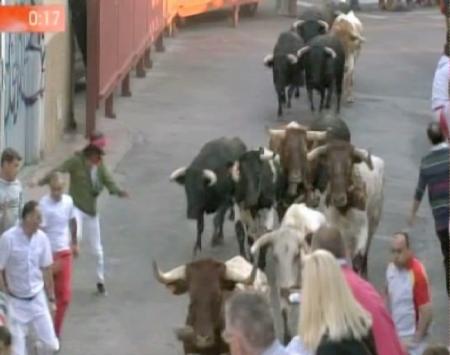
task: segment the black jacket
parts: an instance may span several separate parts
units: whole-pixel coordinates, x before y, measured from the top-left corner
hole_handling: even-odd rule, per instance
[[[326,337],[323,338],[316,352],[316,355],[378,355],[376,349],[375,342],[371,331],[367,336],[361,340],[351,339],[346,339],[339,341],[334,341],[330,340]]]

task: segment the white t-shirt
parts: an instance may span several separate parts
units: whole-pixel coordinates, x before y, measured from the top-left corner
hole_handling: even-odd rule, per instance
[[[43,222],[41,227],[46,234],[50,242],[53,253],[70,249],[70,220],[75,217],[75,210],[73,201],[71,195],[63,194],[60,201],[56,201],[49,195],[44,196],[39,203],[43,218]]]
[[[4,180],[0,178],[0,234],[4,232],[15,225],[18,224],[23,202],[23,192],[21,184],[19,180],[9,181]]]
[[[5,232],[0,239],[0,270],[5,270],[7,284],[9,289],[15,296],[23,298],[32,297],[38,294],[44,287],[42,268],[46,268],[52,265],[53,260],[50,243],[47,237],[43,231],[39,230],[30,238],[25,234],[21,225],[17,225]]]
[[[450,61],[448,56],[442,55],[440,58],[435,71],[432,88],[432,93],[431,102],[433,110],[442,105],[448,104],[449,100],[449,75]]]

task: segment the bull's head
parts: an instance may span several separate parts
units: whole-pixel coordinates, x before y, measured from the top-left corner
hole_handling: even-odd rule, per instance
[[[327,22],[322,20],[298,20],[293,23],[292,27],[297,30],[298,34],[302,37],[305,42],[309,42],[313,38],[318,35],[326,34],[329,30],[329,26]]]
[[[302,126],[295,122],[291,122],[285,129],[273,129],[269,130],[270,138],[270,145],[278,150],[281,158],[281,164],[288,183],[288,195],[296,198],[300,184],[308,187],[310,183],[308,174],[307,151],[307,141],[318,141],[326,138],[327,132],[308,131],[306,127]]]
[[[179,266],[165,273],[161,272],[156,263],[157,262],[153,262],[153,270],[156,279],[172,291],[173,294],[178,295],[188,293],[190,298],[189,308],[186,326],[176,331],[176,334],[179,340],[191,344],[200,349],[209,348],[220,342],[220,335],[224,325],[223,312],[223,308],[226,292],[233,290],[237,283],[248,285],[253,284],[255,280],[257,269],[256,263],[249,275],[227,267],[224,263],[211,259],[203,259],[185,265]]]
[[[329,178],[329,196],[328,201],[334,206],[339,209],[344,209],[348,206],[351,199],[352,192],[355,188],[353,180],[353,164],[358,163],[365,162],[371,170],[373,169],[371,155],[363,150],[355,148],[352,144],[344,141],[332,141],[327,144],[316,148],[308,153],[308,160],[312,162],[321,157],[325,158],[324,166],[327,171],[327,175]],[[360,201],[356,207],[363,210],[366,206],[360,206],[366,202]]]
[[[289,227],[283,227],[272,232],[264,234],[251,246],[251,254],[257,254],[262,247],[269,247],[272,249],[274,260],[275,275],[281,296],[287,298],[291,290],[301,288],[301,270],[302,260],[308,248],[306,236],[310,233],[304,233],[297,229]]]
[[[198,219],[203,213],[206,203],[206,189],[213,186],[217,183],[217,176],[215,172],[208,169],[200,170],[191,168],[181,167],[174,171],[170,176],[170,180],[176,182],[181,185],[184,185],[187,201],[187,219]]]
[[[243,202],[244,208],[249,209],[257,206],[259,199],[264,188],[268,187],[263,185],[267,178],[272,181],[276,173],[273,169],[275,168],[273,160],[276,159],[276,154],[268,149],[261,148],[257,150],[248,151],[241,156],[239,160],[234,166],[232,176],[236,184],[236,199],[238,203]],[[272,169],[270,163],[272,163]]]
[[[352,22],[348,20],[347,15],[342,14],[335,20],[332,27],[331,32],[335,34],[341,41],[343,43],[347,53],[353,52],[360,47],[362,43],[366,41],[366,40],[358,31]]]
[[[324,82],[328,82],[332,76],[334,72],[334,61],[337,57],[337,53],[330,47],[326,46],[314,45],[312,46],[306,46],[297,51],[297,55],[301,60],[303,56],[307,55],[307,60],[305,65],[308,69],[306,72],[307,80],[310,81],[312,86],[316,88],[320,88]]]

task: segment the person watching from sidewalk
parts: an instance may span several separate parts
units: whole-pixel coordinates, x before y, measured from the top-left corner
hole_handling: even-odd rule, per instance
[[[439,124],[446,139],[449,139],[450,114],[449,95],[449,82],[450,74],[449,70],[450,66],[450,62],[448,52],[448,45],[444,44],[444,51],[438,61],[435,71],[432,85],[431,102],[431,106],[433,113],[433,121]]]
[[[63,172],[70,174],[70,180],[69,193],[72,198],[76,208],[77,224],[80,238],[86,238],[89,242],[91,251],[96,257],[97,261],[96,268],[97,290],[99,294],[106,295],[104,268],[104,256],[101,235],[99,214],[97,208],[97,200],[105,186],[111,194],[116,195],[122,198],[128,197],[128,193],[117,186],[103,161],[105,141],[104,136],[100,133],[96,133],[91,136],[89,144],[80,152],[76,152],[73,156],[64,161],[60,166],[53,170],[37,182],[41,186],[49,182],[51,174],[55,171]]]
[[[225,329],[223,333],[223,338],[229,345],[231,355],[288,355],[284,348],[276,338],[273,315],[270,310],[270,306],[262,295],[256,292],[244,291],[239,291],[232,296],[226,303],[225,308]]]
[[[351,354],[378,355],[372,332],[372,317],[357,301],[353,296],[340,269],[340,265],[332,254],[325,250],[316,250],[305,257],[302,273],[302,299],[300,303],[298,334],[298,342],[303,345],[299,352],[294,347],[288,347],[288,351],[292,354],[309,354],[322,355]]]
[[[15,150],[11,148],[6,148],[1,155],[0,162],[1,166],[0,175],[0,235],[10,228],[17,224],[19,222],[21,210],[23,203],[23,191],[21,183],[17,178],[18,173],[22,159],[19,153]]]
[[[21,223],[5,232],[0,239],[0,290],[8,295],[9,306],[11,311],[10,318],[10,328],[13,338],[12,355],[26,355],[26,338],[32,328],[36,336],[38,355],[50,355],[59,350],[59,342],[56,336],[52,320],[52,316],[56,308],[55,301],[52,268],[53,261],[50,243],[44,232],[39,229],[42,219],[38,201],[29,201],[23,207]],[[49,304],[52,310],[50,314]]]
[[[435,226],[435,230],[439,240],[444,261],[444,266],[447,294],[450,295],[449,276],[449,212],[449,147],[441,130],[437,123],[430,123],[427,129],[427,134],[432,146],[431,151],[422,158],[417,186],[410,216],[408,220],[408,226],[414,226],[416,219],[416,215],[426,189],[428,189],[428,197],[431,207]]]
[[[383,298],[369,282],[365,280],[353,271],[347,260],[349,253],[346,249],[344,241],[339,230],[335,227],[326,225],[321,227],[314,233],[311,243],[311,251],[316,251],[321,249],[330,252],[336,259],[340,265],[343,275],[355,298],[363,308],[371,314],[373,322],[373,333],[377,350],[379,355],[406,354],[401,343],[396,331],[394,323],[385,305]],[[299,339],[294,340],[293,344]]]
[[[50,188],[50,193],[41,198],[39,204],[43,217],[43,223],[40,227],[46,234],[49,239],[53,254],[54,261],[53,268],[53,277],[55,289],[56,305],[56,312],[54,321],[56,334],[60,340],[64,316],[71,300],[72,286],[72,255],[78,257],[77,228],[74,203],[71,197],[64,193],[65,184],[64,179],[61,173],[56,172],[51,175],[49,184]]]
[[[429,286],[426,271],[423,265],[414,255],[410,247],[410,239],[408,234],[404,232],[394,233],[391,243],[392,260],[389,264],[386,271],[386,295],[388,306],[391,312],[397,332],[408,351],[410,355],[422,355],[426,347],[429,330],[430,325],[432,321],[432,307]]]

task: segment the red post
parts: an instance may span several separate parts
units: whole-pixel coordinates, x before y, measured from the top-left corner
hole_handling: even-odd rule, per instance
[[[114,90],[107,98],[105,104],[105,116],[108,118],[116,118],[116,115],[114,111]]]
[[[122,82],[122,96],[126,97],[130,97],[132,95],[130,87],[130,73],[128,73],[124,78]]]
[[[153,62],[151,58],[151,47],[147,48],[144,55],[144,64],[146,68],[151,69],[153,66]]]
[[[142,78],[143,78],[146,76],[146,72],[144,66],[144,56],[141,56],[138,61],[136,68],[136,73],[137,77]]]

